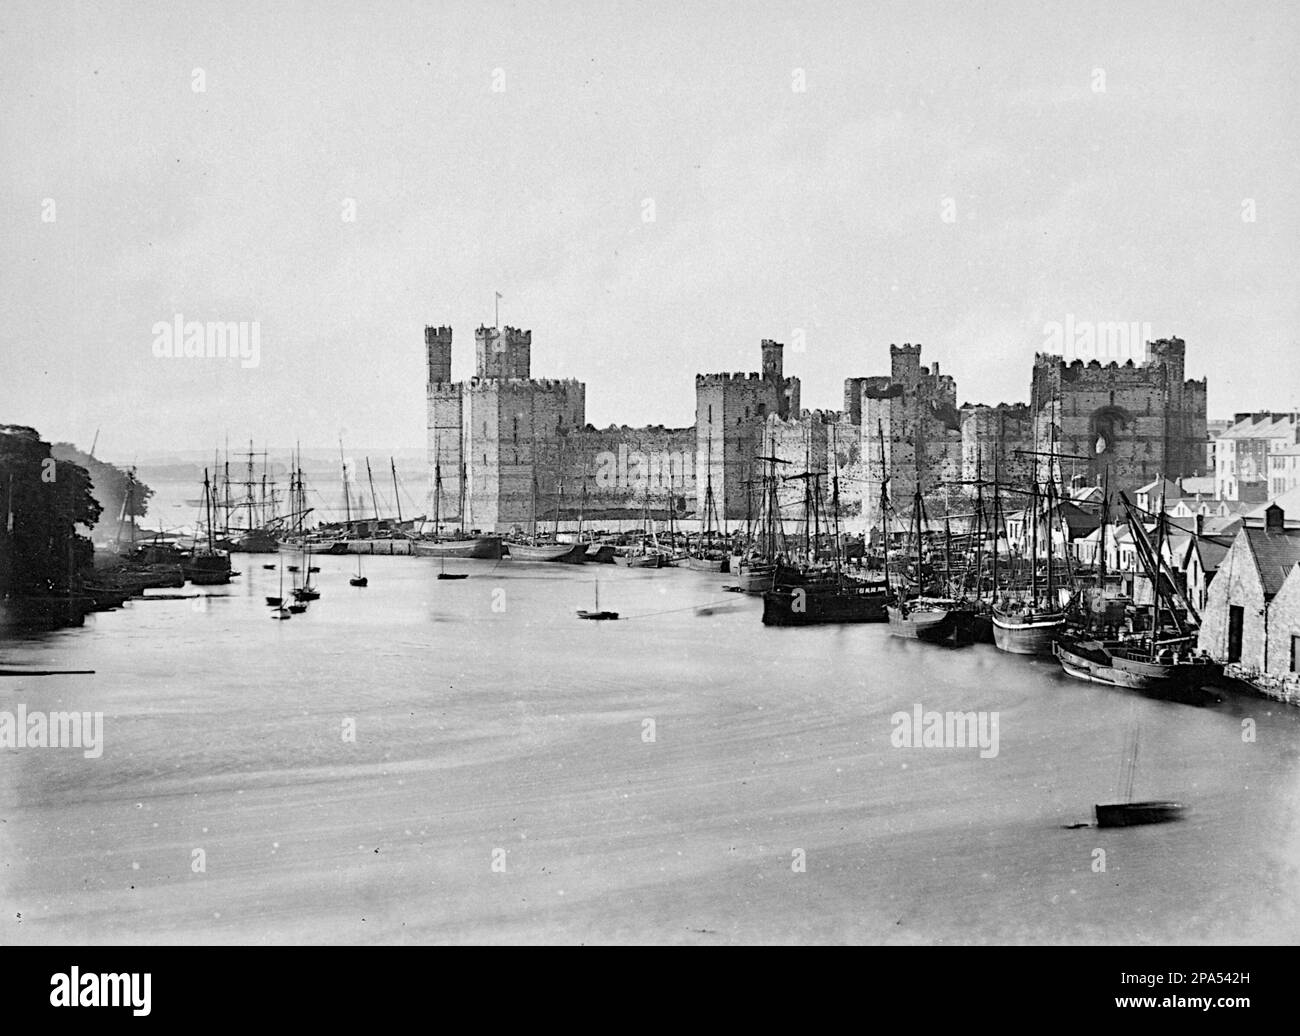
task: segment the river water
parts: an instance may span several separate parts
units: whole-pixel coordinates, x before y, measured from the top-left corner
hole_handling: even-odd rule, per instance
[[[1300,710],[1244,697],[1200,709],[1070,680],[1050,662],[1007,657],[986,646],[955,650],[893,640],[884,626],[764,629],[759,601],[720,591],[727,576],[495,562],[449,562],[470,579],[438,582],[435,560],[367,557],[368,589],[349,587],[356,559],[320,557],[322,599],[288,622],[272,622],[262,598],[279,586],[268,557],[241,555],[242,577],[208,598],[143,602],[87,619],[86,628],[0,645],[0,664],[96,670],[93,676],[0,678],[0,710],[103,712],[104,749],[97,759],[71,748],[0,748],[0,942],[498,942],[857,942],[880,943],[1300,941]],[[997,755],[974,748],[894,747],[891,716],[923,710],[998,713]],[[1126,741],[1140,737],[1134,796],[1185,800],[1191,814],[1181,823],[1117,831],[1067,827],[1120,793]],[[623,613],[618,623],[579,622],[574,609],[592,607],[598,577],[601,606]]]

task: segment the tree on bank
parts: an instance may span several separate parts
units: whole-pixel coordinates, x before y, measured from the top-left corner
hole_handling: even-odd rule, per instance
[[[135,481],[128,471],[100,460],[80,450],[70,443],[62,442],[51,445],[51,455],[61,463],[66,461],[80,466],[88,472],[92,483],[92,494],[102,507],[103,528],[100,533],[100,539],[117,536],[117,524],[120,519],[128,525],[147,515],[149,499],[154,495],[154,490],[142,482]]]
[[[103,511],[93,494],[91,476],[81,465],[52,457],[50,444],[42,440],[34,428],[0,424],[0,594],[62,594],[81,586],[80,572],[93,564],[93,547],[89,539],[76,533],[76,526],[93,527]]]

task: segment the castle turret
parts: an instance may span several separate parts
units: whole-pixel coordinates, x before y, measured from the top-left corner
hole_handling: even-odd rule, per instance
[[[514,378],[525,379],[530,377],[531,330],[524,331],[508,326],[504,329],[481,326],[475,331],[476,345],[476,373],[479,378],[497,379],[501,380]]]
[[[451,362],[452,328],[443,326],[425,326],[425,339],[427,359],[427,380],[429,385],[450,383],[451,379]]]
[[[783,380],[783,344],[772,340],[765,339],[761,341],[762,359],[762,373],[764,378],[779,381]]]
[[[891,343],[890,348],[891,370],[891,380],[907,389],[914,389],[918,385],[921,375],[920,362],[921,346],[907,343],[900,347]]]

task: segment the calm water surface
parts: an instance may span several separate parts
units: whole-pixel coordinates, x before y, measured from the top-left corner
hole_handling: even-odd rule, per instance
[[[1195,709],[1070,680],[1054,667],[979,647],[954,651],[891,639],[883,626],[765,630],[758,601],[719,591],[726,578],[689,572],[452,561],[470,579],[440,582],[430,559],[365,558],[368,589],[348,586],[356,559],[320,557],[323,598],[289,622],[272,622],[262,599],[279,585],[264,556],[239,556],[242,577],[210,599],[144,602],[88,619],[86,628],[2,646],[4,663],[96,669],[96,675],[0,679],[0,709],[103,711],[106,747],[98,760],[74,750],[0,749],[0,940],[120,942],[1008,942],[1300,941],[1300,710],[1248,698]],[[997,711],[1000,751],[893,748],[891,716],[920,704],[927,710]],[[1115,797],[1126,739],[1141,732],[1135,796],[1183,799],[1192,809],[1184,823],[1117,831],[1064,828]],[[629,621],[581,623],[573,611],[591,607],[597,575],[602,605]],[[1253,720],[1255,741],[1243,741],[1243,720]]]

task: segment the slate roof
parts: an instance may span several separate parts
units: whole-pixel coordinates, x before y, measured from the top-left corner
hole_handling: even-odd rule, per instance
[[[1258,569],[1266,599],[1271,599],[1280,589],[1290,571],[1300,560],[1300,529],[1287,529],[1280,532],[1267,530],[1261,527],[1246,526],[1243,531]]]

